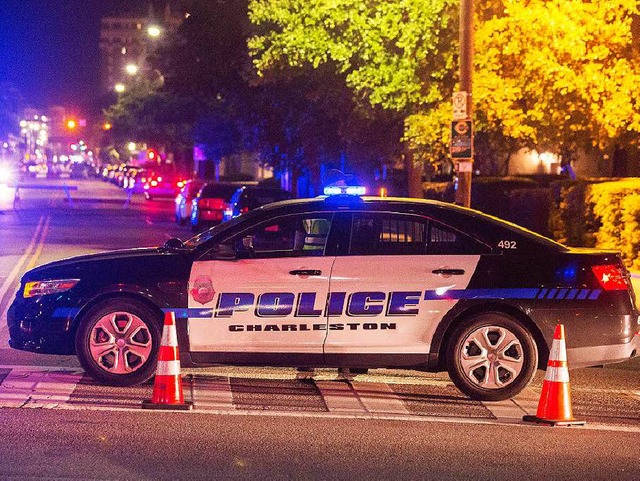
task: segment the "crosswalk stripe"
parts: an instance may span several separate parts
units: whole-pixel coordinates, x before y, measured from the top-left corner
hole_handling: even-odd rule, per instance
[[[367,413],[367,410],[358,397],[354,395],[354,392],[350,383],[339,381],[316,381],[315,384],[321,395],[329,412],[352,413]]]
[[[192,401],[197,408],[205,407],[210,409],[225,410],[234,410],[233,398],[230,381],[230,377],[221,378],[210,380],[202,380],[196,377],[190,377],[193,388],[193,397]]]
[[[0,386],[0,407],[18,407],[49,408],[56,407],[67,402],[83,375],[83,371],[65,370],[48,371],[33,369],[13,369],[4,380]]]
[[[383,413],[407,415],[409,412],[401,398],[396,394],[388,384],[384,383],[354,383],[352,386],[354,392],[358,397],[360,401],[367,411],[371,413]]]
[[[486,401],[482,403],[484,407],[488,409],[495,418],[499,420],[519,420],[525,415],[535,414],[537,408],[538,400],[536,395],[529,387],[514,398],[502,401],[498,401],[492,402]]]

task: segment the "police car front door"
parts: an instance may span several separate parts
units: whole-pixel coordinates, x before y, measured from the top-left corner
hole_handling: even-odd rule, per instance
[[[448,290],[464,290],[468,285],[477,265],[483,246],[476,245],[476,241],[437,222],[415,215],[364,212],[343,215],[351,226],[351,235],[348,255],[337,257],[332,272],[327,339],[325,345],[325,355],[328,363],[340,365],[361,365],[370,355],[375,357],[373,364],[400,365],[426,361],[432,337],[439,322],[455,304],[446,294]]]
[[[241,246],[239,260],[207,260],[207,254],[193,264],[190,280],[189,305],[189,336],[192,358],[223,362],[259,362],[279,364],[302,362],[307,357],[321,363],[323,342],[326,334],[326,317],[324,309],[328,293],[330,272],[335,257],[324,255],[331,222],[331,214],[300,214],[280,217],[264,222],[237,235],[228,241],[231,246]]]

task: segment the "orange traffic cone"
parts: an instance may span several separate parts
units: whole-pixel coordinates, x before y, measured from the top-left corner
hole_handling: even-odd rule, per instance
[[[172,311],[165,314],[161,343],[158,354],[157,369],[154,384],[152,399],[143,401],[142,408],[149,409],[186,410],[192,409],[193,403],[184,401],[182,381],[180,373],[180,364],[175,321],[175,315]]]
[[[569,380],[564,328],[564,324],[557,324],[555,331],[548,363],[546,374],[544,379],[536,416],[528,415],[523,417],[524,421],[551,425],[553,426],[584,425],[587,421],[580,421],[573,418]]]

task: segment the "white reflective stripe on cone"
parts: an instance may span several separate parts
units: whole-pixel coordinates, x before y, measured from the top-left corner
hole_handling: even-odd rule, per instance
[[[569,373],[567,368],[549,367],[547,370],[544,378],[546,381],[568,383],[569,381]]]
[[[158,361],[156,375],[176,376],[180,376],[180,361]]]
[[[553,340],[549,359],[559,361],[567,361],[566,344],[564,340],[559,340],[555,339]]]
[[[161,346],[178,347],[177,335],[176,330],[174,325],[172,328],[164,328],[161,341]]]

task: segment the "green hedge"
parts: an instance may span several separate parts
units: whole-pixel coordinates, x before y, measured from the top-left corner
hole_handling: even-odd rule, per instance
[[[622,180],[596,179],[558,182],[552,185],[553,201],[549,221],[552,236],[558,241],[571,246],[588,247],[595,247],[620,251],[627,266],[640,270],[640,178],[627,178]]]
[[[546,188],[539,188],[539,181],[523,177],[474,177],[471,192],[471,207],[486,213],[515,223],[544,235],[550,235],[548,227],[548,220],[551,201],[550,190]],[[425,198],[449,202],[454,202],[455,192],[453,182],[424,182],[423,186]]]

